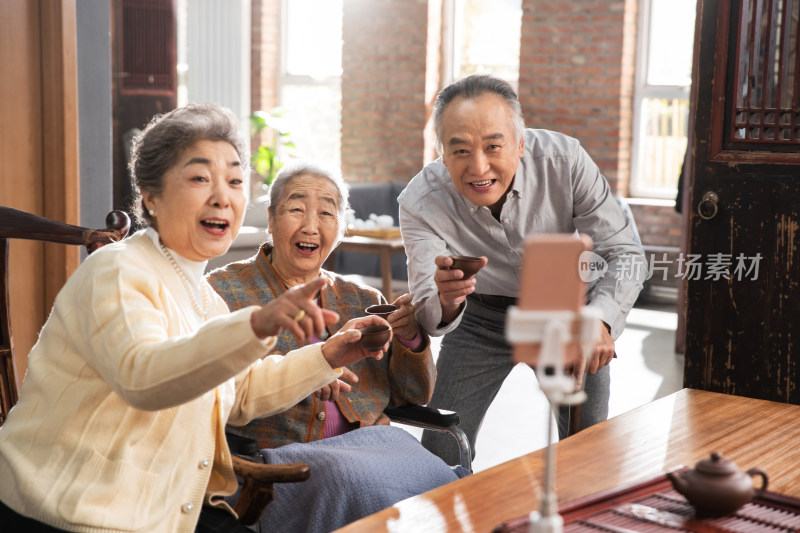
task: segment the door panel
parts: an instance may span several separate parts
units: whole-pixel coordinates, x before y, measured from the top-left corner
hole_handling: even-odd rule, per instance
[[[0,6],[0,68],[0,204],[75,224],[79,222],[77,82],[76,0],[1,0]],[[14,359],[0,362],[0,382],[4,381],[6,403],[0,406],[0,413],[7,408],[27,369],[27,357],[48,314],[58,291],[80,261],[79,249],[31,242],[11,241],[8,261],[10,316],[0,320],[10,320],[10,330],[4,333],[13,335]]]
[[[800,160],[800,142],[797,53],[798,0],[745,0],[726,2],[702,0],[698,2],[699,32],[696,42],[695,84],[694,123],[689,254],[701,258],[703,274],[687,281],[687,328],[684,382],[689,387],[800,404],[798,364],[800,357]],[[702,200],[708,191],[716,193],[718,211],[712,216],[711,202]],[[730,261],[725,278],[712,270],[726,260]],[[749,57],[761,57],[754,63]]]
[[[175,8],[175,0],[114,0],[112,7],[114,17],[112,39],[113,96],[114,180],[113,205],[115,209],[129,210],[133,195],[132,186],[128,169],[131,131],[135,129],[143,129],[154,115],[168,112],[177,106],[177,54]]]

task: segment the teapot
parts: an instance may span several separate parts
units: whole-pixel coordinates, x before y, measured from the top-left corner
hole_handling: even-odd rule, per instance
[[[718,516],[730,514],[766,490],[768,482],[767,474],[761,468],[752,468],[743,473],[735,463],[722,457],[719,452],[712,452],[709,458],[699,461],[693,469],[682,472],[671,472],[667,474],[674,488],[688,499],[699,516]],[[760,476],[762,480],[761,488],[754,488],[752,476]]]

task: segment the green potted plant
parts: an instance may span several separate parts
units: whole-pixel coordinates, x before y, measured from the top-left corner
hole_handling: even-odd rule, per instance
[[[293,151],[296,147],[286,126],[285,114],[289,113],[287,109],[279,106],[267,111],[255,111],[250,116],[250,133],[254,143],[260,143],[253,152],[251,163],[255,171],[259,175],[260,179],[254,177],[252,195],[254,199],[264,193],[266,188],[272,183],[278,171],[285,163],[280,159],[286,156],[291,157]]]

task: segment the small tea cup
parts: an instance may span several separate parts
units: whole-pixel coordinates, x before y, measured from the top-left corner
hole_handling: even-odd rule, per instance
[[[369,307],[365,309],[365,314],[379,316],[385,319],[391,314],[399,309],[396,305],[390,304],[377,304]]]
[[[452,255],[451,258],[454,263],[450,266],[450,270],[461,270],[464,275],[462,279],[466,280],[470,278],[478,272],[482,267],[482,258],[478,257]]]
[[[356,328],[362,333],[359,342],[364,349],[370,351],[374,351],[379,350],[388,342],[391,337],[391,330],[389,326],[379,325],[372,325],[361,328]]]

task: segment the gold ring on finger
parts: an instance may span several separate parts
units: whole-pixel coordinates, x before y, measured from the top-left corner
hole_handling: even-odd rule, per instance
[[[297,322],[301,321],[305,316],[306,314],[305,310],[301,309],[294,315],[293,320]]]

